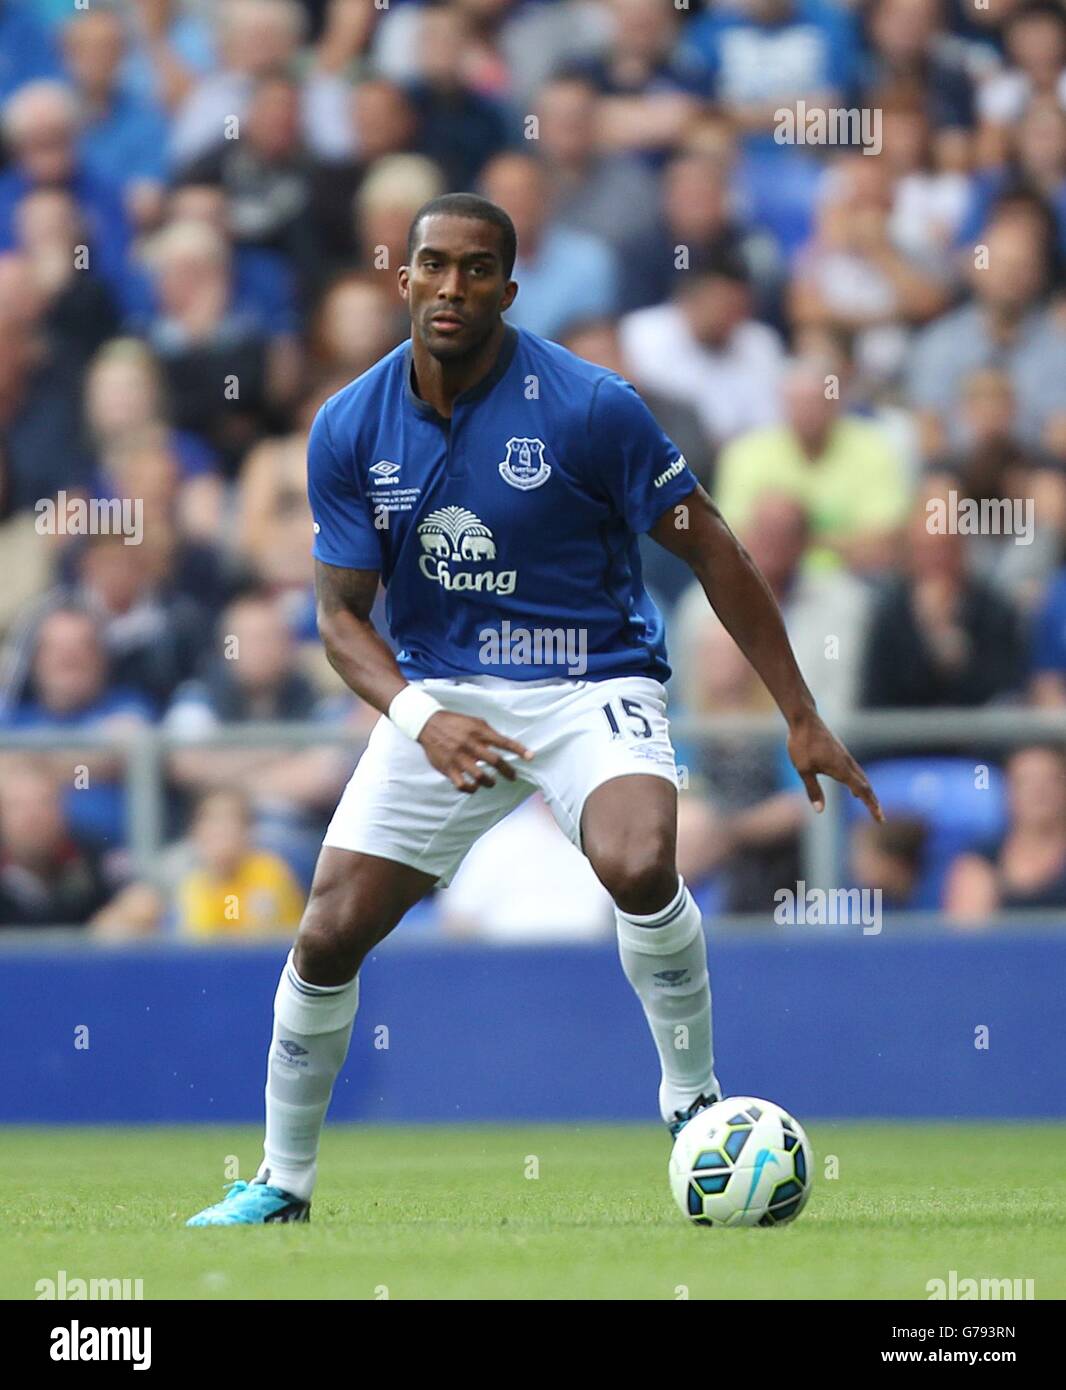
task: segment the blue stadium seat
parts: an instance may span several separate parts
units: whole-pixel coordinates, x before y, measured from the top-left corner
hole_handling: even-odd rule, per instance
[[[929,827],[924,866],[912,905],[916,909],[935,909],[940,907],[947,870],[955,857],[984,842],[993,841],[1006,829],[1005,779],[1000,768],[969,758],[939,757],[911,758],[881,760],[867,765],[865,770],[887,815],[910,815],[922,818]],[[848,798],[847,813],[849,827],[866,813],[860,802]],[[975,769],[987,765],[987,786],[977,787]]]

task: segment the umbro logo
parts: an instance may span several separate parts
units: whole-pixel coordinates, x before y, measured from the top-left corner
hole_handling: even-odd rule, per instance
[[[382,484],[399,483],[398,474],[400,470],[400,464],[382,458],[367,470]]]
[[[654,488],[659,489],[672,479],[680,474],[688,466],[683,454],[665,470],[660,475],[654,479]]]
[[[653,978],[667,986],[675,986],[687,982],[690,973],[686,967],[681,969],[666,970],[659,972],[654,972]]]
[[[290,1040],[279,1039],[279,1045],[286,1053],[291,1058],[307,1055],[307,1049],[296,1043]]]

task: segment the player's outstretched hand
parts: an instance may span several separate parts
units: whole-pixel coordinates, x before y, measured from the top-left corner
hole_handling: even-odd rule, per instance
[[[884,813],[863,770],[844,746],[816,714],[791,727],[788,742],[788,753],[805,786],[810,802],[819,813],[824,809],[824,796],[817,780],[817,774],[827,775],[849,788],[852,795],[864,802],[874,820],[885,821]]]
[[[534,756],[524,745],[500,734],[482,719],[446,711],[439,711],[431,716],[423,727],[419,740],[432,766],[450,779],[458,791],[471,794],[481,786],[495,786],[494,770],[512,782],[516,776],[513,766],[502,755],[507,751],[527,761]]]

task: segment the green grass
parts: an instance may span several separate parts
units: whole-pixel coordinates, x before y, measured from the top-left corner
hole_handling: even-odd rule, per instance
[[[688,1227],[673,1206],[666,1179],[668,1140],[654,1127],[346,1128],[327,1129],[311,1225],[185,1230],[184,1218],[222,1195],[227,1155],[239,1154],[245,1178],[254,1172],[261,1136],[250,1129],[12,1129],[3,1134],[5,1217],[0,1245],[0,1298],[33,1298],[40,1278],[141,1278],[145,1298],[375,1298],[423,1298],[675,1299],[684,1285],[690,1298],[925,1298],[927,1280],[948,1277],[1034,1278],[1037,1299],[1066,1297],[1064,1126],[1051,1125],[820,1124],[807,1126],[815,1152],[815,1191],[796,1224],[776,1230],[711,1231]],[[830,1155],[838,1159],[839,1177],[824,1177]],[[530,1155],[538,1161],[539,1177],[526,1177]]]

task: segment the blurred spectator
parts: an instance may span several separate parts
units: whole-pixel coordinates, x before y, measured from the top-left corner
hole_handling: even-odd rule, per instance
[[[222,237],[230,251],[231,292],[234,309],[258,325],[275,340],[295,337],[300,328],[298,282],[294,268],[280,252],[249,244],[233,244],[229,200],[225,191],[217,185],[183,182],[171,191],[166,202],[164,225],[201,222]],[[131,267],[129,300],[131,307],[129,325],[135,332],[144,333],[158,309],[157,289],[141,254]]]
[[[501,44],[502,35],[510,15],[518,6],[515,0],[453,0],[455,7],[462,15],[465,21],[463,49],[463,72],[472,90],[485,96],[505,101],[511,89],[511,75],[509,62]]]
[[[360,185],[353,209],[357,246],[357,266],[365,271],[386,272],[388,282],[395,286],[395,272],[406,262],[408,230],[414,215],[423,204],[445,191],[445,183],[439,167],[425,156],[413,154],[386,155],[377,160]]]
[[[515,226],[519,248],[513,274],[521,290],[505,316],[510,322],[547,338],[557,338],[576,319],[613,314],[618,299],[619,269],[614,252],[605,240],[565,226],[556,219],[551,205],[547,170],[536,157],[520,151],[499,155],[486,167],[482,180],[483,195],[507,210]]]
[[[306,14],[297,0],[229,0],[217,13],[218,66],[187,84],[175,111],[171,128],[170,153],[174,166],[180,169],[207,152],[232,129],[233,120],[243,121],[257,79],[285,74],[291,69],[305,28]]]
[[[692,257],[689,268],[676,271],[672,300],[624,315],[620,328],[623,351],[637,377],[645,386],[687,403],[699,413],[706,435],[718,446],[747,430],[772,423],[778,416],[776,389],[785,358],[777,332],[752,318],[752,298],[747,267],[736,253],[721,251]]]
[[[721,909],[728,913],[764,913],[768,922],[776,888],[796,881],[799,875],[798,836],[804,813],[804,793],[783,780],[781,747],[743,735],[718,731],[710,742],[700,742],[698,753],[679,750],[692,788],[679,799],[677,855],[678,870],[689,884],[698,884],[717,873],[722,881]],[[767,714],[774,707],[767,691],[715,614],[710,609],[691,650],[681,697],[687,713],[711,715]]]
[[[297,644],[300,667],[321,694],[337,695],[347,690],[327,660],[318,636],[314,596],[314,563],[305,539],[312,524],[306,489],[306,431],[283,438],[264,441],[248,455],[240,478],[233,521],[233,543],[236,553],[245,561],[259,586],[275,598],[289,630]]]
[[[1060,911],[1066,908],[1066,756],[1060,746],[1023,748],[1013,754],[1007,762],[1009,825],[1004,838],[975,852],[959,856],[951,868],[944,905],[947,916],[969,927],[987,926],[999,911],[1024,908]]]
[[[743,133],[762,136],[773,128],[779,108],[803,101],[809,109],[840,101],[852,87],[859,53],[855,20],[845,7],[818,0],[722,0],[691,25],[689,40],[710,66],[716,99]]]
[[[601,0],[568,0],[562,4],[522,4],[520,0],[457,0],[471,27],[464,48],[468,80],[475,91],[509,100],[512,111],[532,111],[538,91],[563,62],[577,54],[594,53],[610,33],[610,17]],[[396,82],[406,84],[419,78],[423,50],[419,38],[423,22],[434,4],[409,1],[381,9],[370,52],[373,70]]]
[[[203,677],[180,689],[166,721],[171,732],[190,738],[211,731],[221,722],[312,718],[319,698],[294,667],[291,641],[279,607],[272,597],[254,592],[237,598],[224,613],[221,625],[224,651],[211,662]],[[180,755],[175,762],[192,773],[189,779],[211,787],[235,780],[221,767],[218,753]],[[242,766],[276,763],[278,753],[268,750],[233,755]]]
[[[474,90],[466,75],[469,20],[462,7],[443,5],[425,8],[418,31],[419,61],[418,76],[406,87],[416,120],[415,147],[440,166],[450,189],[471,188],[487,162],[506,145],[508,137],[504,111],[496,101]]]
[[[1001,217],[988,229],[973,260],[969,276],[973,297],[971,302],[944,315],[920,332],[910,351],[906,387],[907,402],[921,414],[929,453],[959,438],[956,404],[963,381],[980,367],[998,366],[1009,373],[1018,403],[1018,436],[1027,442],[1038,441],[1057,415],[1066,414],[1066,329],[1041,302],[1048,282],[1048,253],[1037,232],[1021,219]]]
[[[610,319],[591,319],[572,324],[561,340],[564,346],[586,360],[613,371],[631,381],[665,433],[678,447],[703,487],[710,491],[713,468],[713,452],[697,412],[688,404],[649,388],[636,379],[622,353],[617,321]],[[639,540],[644,578],[657,602],[664,606],[672,605],[691,581],[691,571],[685,563],[645,534]]]
[[[355,141],[359,155],[317,162],[312,175],[312,208],[317,242],[329,266],[346,265],[355,254],[356,244],[353,210],[355,196],[368,172],[378,160],[388,155],[413,152],[417,124],[415,111],[405,90],[394,82],[380,78],[368,77],[352,88],[349,99],[351,124],[357,134]],[[399,13],[419,7],[407,5]]]
[[[1010,378],[1003,372],[988,369],[976,372],[963,383],[958,414],[965,443],[957,450],[930,463],[930,483],[986,510],[1010,508],[1011,528],[1002,527],[995,532],[970,534],[967,547],[970,570],[999,588],[1004,595],[1025,608],[1033,606],[1062,556],[1066,516],[1066,470],[1060,462],[1037,446],[1022,444],[1016,434],[1016,401]],[[1027,527],[1021,534],[1012,533],[1018,508]]]
[[[927,825],[917,817],[893,816],[881,823],[864,820],[856,823],[852,835],[852,876],[857,886],[881,891],[883,907],[890,909],[906,909],[912,905],[921,874],[928,833]]]
[[[98,853],[76,842],[71,833],[63,811],[59,780],[45,764],[0,753],[0,928],[27,927],[86,926],[112,896],[115,885],[109,881]]]
[[[73,738],[70,744],[58,750],[38,755],[67,789],[64,803],[71,830],[81,839],[98,847],[122,845],[125,840],[126,822],[121,755],[77,743],[78,734],[104,735],[121,741],[152,721],[152,709],[142,696],[112,681],[101,624],[89,612],[73,607],[57,607],[43,617],[34,635],[29,694],[17,706],[0,710],[0,729],[45,731]]]
[[[297,650],[279,602],[266,593],[252,592],[233,601],[219,624],[217,655],[205,665],[203,676],[178,690],[164,726],[193,746],[198,738],[213,732],[221,725],[257,721],[319,721],[333,724],[352,708],[349,700],[340,711],[324,703],[311,680],[300,671]],[[268,746],[227,750],[190,748],[172,754],[172,778],[182,790],[193,793],[239,786],[247,793],[256,813],[260,841],[279,845],[290,863],[309,854],[312,862],[326,819],[355,761],[347,752],[332,746],[281,751]]]
[[[0,4],[0,102],[4,101],[19,87],[33,81],[58,77],[60,72],[59,56],[53,39],[34,12],[33,0],[3,0]]]
[[[575,57],[561,65],[560,72],[585,76],[602,96],[599,114],[600,140],[605,148],[640,153],[654,168],[676,147],[689,124],[697,117],[711,96],[711,72],[692,47],[680,42],[680,14],[674,7],[661,5],[657,0],[606,0],[611,22],[610,38],[606,48],[594,57]]]
[[[902,368],[907,347],[909,326],[926,322],[947,306],[948,294],[944,274],[893,244],[891,217],[893,200],[887,162],[861,154],[846,154],[837,161],[825,189],[814,238],[796,260],[790,295],[790,318],[798,328],[823,325],[856,333],[855,355],[860,369],[881,380],[892,379]]]
[[[978,93],[977,103],[981,124],[979,147],[981,165],[994,166],[1004,163],[1010,143],[1011,128],[1019,124],[1034,104],[1044,98],[1051,98],[1066,110],[1066,16],[1056,3],[1037,1],[1020,7],[1003,22],[1003,34],[1007,60],[1006,68],[985,82]]]
[[[1033,639],[1031,700],[1038,705],[1056,707],[1066,706],[1066,570],[1060,570],[1049,585],[1035,617]]]
[[[44,304],[35,284],[30,261],[21,254],[0,254],[0,474],[4,480],[2,505],[8,516],[33,508],[40,499],[53,496],[59,489],[85,486],[89,479],[92,463],[82,447],[76,363],[52,350],[45,329]]]
[[[230,256],[224,237],[202,222],[173,223],[155,238],[145,254],[158,286],[159,312],[149,330],[149,340],[165,372],[174,423],[178,428],[201,433],[218,454],[229,474],[236,470],[242,452],[266,430],[272,409],[287,400],[295,384],[295,366],[287,339],[270,340],[262,327],[233,304]]]
[[[260,79],[251,91],[239,141],[221,137],[210,150],[183,170],[182,180],[197,185],[221,187],[227,198],[227,229],[235,246],[248,246],[281,254],[306,286],[315,268],[319,255],[311,206],[312,165],[302,146],[299,111],[300,89],[292,80],[279,76]]]
[[[13,511],[9,504],[10,493],[6,459],[2,444],[3,396],[3,348],[0,346],[0,552],[4,566],[4,581],[0,588],[0,639],[4,638],[10,626],[19,618],[22,611],[44,591],[51,577],[54,545],[38,532],[36,514],[28,509]]]
[[[222,499],[217,484],[217,461],[211,449],[194,433],[170,428],[167,420],[164,383],[160,366],[148,346],[138,338],[114,338],[96,354],[85,376],[85,415],[90,442],[98,459],[156,426],[164,431],[165,442],[178,463],[183,484],[193,489],[192,496],[202,490],[210,496],[201,504],[203,509],[220,510]]]
[[[86,170],[101,182],[123,189],[127,214],[135,225],[146,225],[158,216],[167,169],[166,160],[167,127],[163,111],[154,102],[122,90],[121,69],[127,47],[121,16],[103,8],[79,13],[63,27],[62,40],[66,70],[79,99],[81,129],[78,154]]]
[[[304,896],[289,866],[277,855],[255,849],[252,842],[252,814],[246,797],[239,791],[216,790],[205,795],[198,804],[189,829],[195,861],[178,885],[175,896],[178,931],[196,937],[252,936],[273,933],[294,933],[302,915]]]
[[[1009,157],[997,167],[979,174],[974,185],[970,214],[962,228],[960,239],[963,245],[972,245],[981,235],[989,218],[1000,210],[1004,201],[1012,197],[1042,199],[1046,206],[1045,217],[1051,225],[1051,239],[1060,263],[1066,252],[1066,112],[1056,97],[1038,97],[1032,101],[1012,133]]]
[[[184,0],[133,0],[133,12],[130,18],[133,40],[125,56],[121,79],[123,90],[170,113],[176,109],[200,76],[209,70],[214,60],[211,26],[204,15],[189,10]]]
[[[965,539],[957,530],[939,528],[926,504],[937,499],[934,491],[922,497],[913,510],[905,535],[902,573],[887,583],[873,611],[862,683],[862,705],[872,708],[916,708],[976,706],[1019,692],[1026,677],[1026,654],[1017,612],[985,581],[967,573]]]
[[[209,614],[215,615],[230,597],[235,580],[240,578],[239,563],[228,548],[221,544],[226,517],[216,476],[203,474],[184,480],[172,433],[161,426],[147,426],[115,439],[101,456],[101,470],[94,490],[103,497],[131,499],[142,512],[146,562],[152,582],[163,590],[186,595]]]
[[[815,570],[803,563],[811,533],[805,508],[791,496],[767,492],[758,498],[739,536],[768,583],[780,607],[796,658],[822,715],[832,725],[855,707],[871,607],[869,588],[843,570]],[[684,697],[701,678],[692,665],[702,647],[706,626],[715,622],[702,587],[691,579],[676,609],[669,630],[671,655],[677,683]]]
[[[752,284],[756,317],[778,319],[782,269],[773,239],[765,233],[745,227],[736,217],[730,190],[730,163],[720,155],[695,151],[677,155],[664,170],[661,208],[652,227],[642,231],[640,218],[629,217],[621,209],[613,222],[626,233],[622,290],[623,309],[627,311],[661,303],[669,297],[676,277],[679,252],[705,259],[724,251],[744,264]],[[644,198],[644,204],[655,214],[661,200]]]
[[[117,687],[137,693],[150,705],[154,718],[161,714],[178,686],[193,675],[205,646],[205,613],[186,596],[171,592],[156,580],[149,544],[131,544],[120,534],[98,534],[87,537],[79,552],[73,584],[56,596],[56,602],[66,602],[94,614],[106,649],[111,680]]]
[[[347,381],[358,377],[400,343],[409,332],[409,323],[405,333],[399,317],[400,302],[393,283],[367,272],[355,272],[339,277],[330,284],[320,300],[309,327],[311,361],[322,374],[342,374]]]
[[[116,331],[118,320],[114,299],[106,283],[82,262],[85,238],[78,208],[70,194],[63,190],[43,188],[25,195],[15,212],[18,253],[24,258],[30,279],[39,298],[42,326],[51,358],[74,373],[82,371],[92,354]]]
[[[883,159],[891,175],[891,212],[888,227],[889,241],[899,254],[931,274],[955,279],[950,254],[972,203],[972,181],[968,170],[937,165],[929,119],[921,102],[914,96],[886,104],[882,112]]]
[[[716,500],[728,524],[740,533],[749,529],[758,497],[770,491],[796,498],[808,511],[812,542],[819,550],[811,559],[823,564],[842,561],[857,572],[876,571],[892,564],[897,532],[906,512],[907,496],[901,463],[879,425],[841,411],[838,382],[816,362],[797,362],[787,371],[780,389],[785,423],[742,435],[723,449],[717,464]]]
[[[937,145],[973,129],[975,117],[973,83],[964,59],[945,30],[943,0],[872,0],[868,22],[868,36],[871,50],[861,68],[862,89],[881,88],[921,93]]]
[[[125,304],[129,228],[119,189],[90,170],[78,153],[77,141],[79,113],[75,97],[63,84],[41,80],[22,87],[3,105],[3,134],[11,163],[0,175],[0,252],[12,249],[18,243],[17,208],[27,194],[38,189],[66,190],[74,199],[86,231],[90,267],[105,279],[121,304]]]
[[[562,834],[541,795],[535,794],[473,846],[448,889],[439,898],[442,926],[447,934],[503,944],[606,939],[611,929],[613,912],[609,895],[596,878],[589,863]]]
[[[576,75],[559,77],[545,84],[539,95],[537,105],[539,149],[549,175],[551,203],[557,221],[586,235],[607,238],[616,251],[626,251],[631,243],[654,235],[657,224],[656,211],[660,194],[658,180],[639,159],[624,153],[601,152],[597,129],[599,98],[590,80]],[[637,268],[627,255],[623,294],[629,295],[629,282],[637,277]],[[654,302],[653,298],[627,301],[626,308]]]

